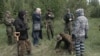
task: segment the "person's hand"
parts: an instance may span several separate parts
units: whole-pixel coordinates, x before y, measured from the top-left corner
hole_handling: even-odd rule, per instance
[[[51,17],[51,14],[47,15],[50,17]]]
[[[72,39],[75,40],[76,38],[74,34],[72,34]]]
[[[72,21],[71,17],[69,20],[70,21]]]
[[[88,37],[86,33],[85,35],[85,39],[89,38]]]

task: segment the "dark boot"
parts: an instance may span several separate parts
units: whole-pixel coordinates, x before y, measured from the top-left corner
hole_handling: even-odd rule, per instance
[[[27,54],[30,55],[31,53],[30,49],[29,51],[28,49]]]
[[[51,30],[52,39],[54,37],[54,33],[52,29]]]
[[[82,53],[81,56],[84,56]]]
[[[50,34],[49,36],[50,32],[49,34],[49,29],[47,29],[47,32],[48,40],[50,40]]]

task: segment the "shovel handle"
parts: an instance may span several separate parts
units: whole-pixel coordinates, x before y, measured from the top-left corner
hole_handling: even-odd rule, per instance
[[[16,41],[19,41],[20,33],[21,32],[14,32],[14,36],[16,39]]]

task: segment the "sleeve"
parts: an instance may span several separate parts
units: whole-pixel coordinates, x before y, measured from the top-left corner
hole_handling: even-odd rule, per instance
[[[74,15],[72,13],[72,22],[74,19]]]
[[[39,15],[34,13],[32,16],[32,20],[33,22],[38,21],[40,21],[40,16]]]
[[[53,13],[51,13],[51,19],[54,20],[54,16],[55,17]]]
[[[37,21],[40,21],[41,20],[41,16],[36,14],[35,16]]]
[[[34,14],[32,14],[32,20],[34,23]]]
[[[78,18],[74,23],[73,32],[73,34],[77,37],[79,33],[80,27],[80,22]]]
[[[64,15],[63,20],[66,21],[66,17],[68,16]]]
[[[4,24],[10,26],[12,24],[8,22],[7,18],[4,19]]]
[[[47,20],[48,16],[46,12],[45,16],[45,20]]]
[[[89,27],[88,20],[86,21],[85,30],[85,34],[87,34]]]
[[[18,31],[25,31],[27,29],[24,27],[20,27],[22,26],[19,21],[15,21],[14,23],[15,27]]]

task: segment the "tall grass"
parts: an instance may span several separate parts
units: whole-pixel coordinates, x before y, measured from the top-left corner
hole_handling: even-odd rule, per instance
[[[69,55],[68,52],[62,50],[62,52],[58,53],[56,53],[54,49],[56,42],[56,40],[55,39],[57,34],[61,32],[63,32],[64,24],[63,26],[63,21],[60,19],[56,20],[55,21],[54,26],[55,38],[51,40],[48,40],[47,37],[45,28],[43,26],[43,40],[40,40],[41,45],[39,47],[35,47],[32,45],[32,55],[37,56],[72,56],[74,55]],[[100,56],[100,32],[98,26],[99,24],[100,26],[99,20],[100,22],[100,19],[92,18],[90,18],[89,21],[89,27],[88,38],[85,42],[85,56]],[[17,54],[16,49],[16,45],[13,45],[9,46],[8,47],[7,42],[6,38],[7,40],[6,31],[5,25],[1,24],[0,27],[0,56],[15,56]],[[32,26],[31,28],[32,24],[31,22],[29,23],[30,27],[29,34],[31,42],[32,43],[32,36],[31,38]]]

